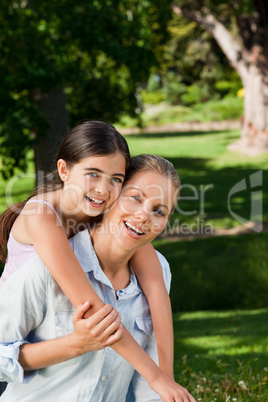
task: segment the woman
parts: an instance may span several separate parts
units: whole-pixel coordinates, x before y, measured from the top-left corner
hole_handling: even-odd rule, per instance
[[[194,401],[193,397],[183,388],[168,378],[152,361],[150,365],[151,376],[147,385],[127,362],[109,348],[94,352],[87,345],[87,340],[78,338],[73,330],[72,323],[73,307],[37,257],[33,257],[25,267],[21,267],[14,275],[12,281],[7,281],[1,289],[0,305],[1,313],[1,369],[5,379],[13,377],[16,381],[30,382],[26,385],[14,383],[9,385],[1,400],[6,401],[16,401],[47,400],[52,399],[78,401],[82,400],[115,402],[131,400],[131,386],[135,401],[160,400],[152,389],[165,401]],[[148,303],[129,264],[130,259],[138,248],[150,242],[163,231],[167,221],[174,208],[179,186],[179,179],[172,165],[161,157],[141,155],[134,158],[122,193],[118,200],[104,216],[102,222],[94,227],[90,232],[84,231],[73,237],[70,242],[75,253],[94,289],[105,302],[114,306],[121,314],[122,322],[135,339],[150,356],[155,359],[156,345],[152,332],[152,325]],[[170,274],[167,263],[163,257],[159,255],[167,288]]]

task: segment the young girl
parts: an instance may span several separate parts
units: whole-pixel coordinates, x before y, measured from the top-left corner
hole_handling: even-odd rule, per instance
[[[43,187],[36,190],[27,202],[11,207],[3,213],[0,219],[0,259],[6,263],[0,283],[4,281],[25,261],[36,252],[45,264],[66,295],[75,307],[90,300],[91,306],[87,316],[91,315],[100,309],[104,304],[92,288],[84,273],[69,244],[68,239],[88,224],[90,219],[99,216],[107,209],[112,207],[113,203],[119,195],[130,160],[129,150],[125,139],[110,125],[103,122],[87,121],[72,129],[62,141],[57,156],[57,170],[48,176],[47,181]],[[160,265],[153,247],[148,245],[136,253],[131,262],[150,305],[158,349],[160,368],[169,376],[173,378],[173,337],[170,301],[166,290]],[[122,339],[111,347],[128,361],[148,380],[153,375],[148,371],[149,366],[143,354],[139,354],[141,349],[127,331],[123,328]],[[148,268],[148,259],[151,263]]]

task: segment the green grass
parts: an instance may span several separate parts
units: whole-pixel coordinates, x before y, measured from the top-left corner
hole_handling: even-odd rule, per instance
[[[252,158],[227,150],[227,145],[239,138],[239,131],[226,131],[218,132],[213,131],[209,132],[196,132],[130,135],[126,137],[133,155],[144,152],[159,154],[171,160],[180,174],[182,185],[181,197],[170,224],[170,229],[175,231],[178,226],[185,224],[190,232],[202,231],[205,226],[210,231],[218,227],[230,228],[242,224],[233,216],[234,212],[243,219],[258,221],[260,216],[250,216],[251,204],[251,193],[249,189],[235,194],[230,200],[231,214],[228,208],[228,195],[233,186],[242,180],[246,179],[247,187],[249,184],[250,176],[261,169],[263,176],[263,188],[267,187],[268,181],[268,153],[256,158]],[[19,202],[27,197],[34,187],[34,179],[20,176],[7,184],[12,188],[12,197],[6,197],[5,182],[0,178],[0,213],[11,203]],[[268,194],[263,191],[263,219],[268,222]],[[29,170],[33,172],[32,163]],[[258,193],[253,196],[258,198]]]
[[[138,154],[143,152],[159,154],[167,158],[173,163],[180,175],[182,183],[182,188],[180,201],[171,221],[171,227],[174,229],[181,224],[186,223],[190,230],[194,229],[194,225],[198,225],[201,231],[201,226],[231,228],[242,224],[232,215],[237,214],[243,219],[257,221],[261,219],[259,215],[250,216],[251,206],[251,192],[249,186],[250,176],[258,171],[262,170],[263,187],[255,189],[262,191],[263,205],[263,220],[268,222],[268,194],[262,190],[268,186],[268,152],[256,158],[252,158],[232,151],[227,151],[227,145],[233,142],[239,138],[239,131],[211,131],[209,132],[197,132],[129,135],[125,137],[129,144],[132,154]],[[238,192],[230,198],[230,211],[228,207],[228,196],[233,186],[245,179],[247,186],[247,190]],[[255,193],[254,197],[262,196]]]
[[[177,122],[188,122],[190,121],[201,122],[231,120],[237,120],[243,115],[243,99],[236,97],[228,97],[221,100],[215,100],[194,105],[190,107],[179,105],[171,105],[166,102],[162,102],[156,105],[145,104],[144,112],[141,114],[142,122],[145,127],[152,125],[160,125]],[[135,127],[137,124],[137,119],[131,118],[127,116],[123,116],[117,125],[120,127]]]
[[[268,400],[268,345],[267,341],[268,325],[268,309],[258,310],[214,312],[201,312],[174,314],[175,368],[175,380],[189,390],[198,401],[235,401],[252,402]]]
[[[257,234],[248,234],[237,236],[228,236],[203,238],[192,241],[180,241],[156,240],[153,246],[167,258],[170,264],[172,275],[171,297],[173,312],[203,310],[244,309],[268,307],[268,253],[267,249],[268,233],[261,233]]]

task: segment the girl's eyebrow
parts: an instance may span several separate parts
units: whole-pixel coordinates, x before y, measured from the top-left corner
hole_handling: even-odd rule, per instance
[[[95,168],[93,168],[87,167],[83,169],[86,171],[94,171],[100,173],[105,174],[101,169]],[[125,178],[125,174],[119,173],[113,173],[112,176],[120,176],[124,178]]]

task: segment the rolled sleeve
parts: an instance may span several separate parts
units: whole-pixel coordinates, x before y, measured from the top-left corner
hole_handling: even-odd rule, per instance
[[[5,282],[1,287],[0,292],[0,315],[1,319],[0,324],[0,381],[7,382],[28,383],[36,375],[38,371],[32,371],[28,372],[24,371],[18,360],[19,360],[20,347],[24,344],[29,343],[27,337],[30,332],[37,327],[43,319],[43,308],[46,298],[45,286],[46,280],[46,271],[41,261],[34,256],[29,261],[27,265],[21,267],[9,278]]]
[[[18,341],[11,344],[0,344],[0,382],[7,382],[28,383],[33,378],[34,378],[38,371],[25,372],[18,360],[20,351],[20,346],[29,342],[22,341]]]

